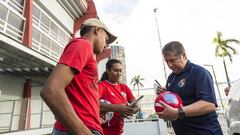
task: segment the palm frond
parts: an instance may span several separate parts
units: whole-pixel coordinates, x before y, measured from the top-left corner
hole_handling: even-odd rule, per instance
[[[234,43],[239,44],[240,42],[239,40],[233,39],[228,39],[224,41],[228,44],[229,43]]]
[[[145,86],[141,83],[139,83],[141,87],[143,87]]]
[[[233,53],[234,55],[239,53],[237,51],[235,48],[234,48],[228,45],[225,46],[230,49]]]
[[[222,37],[222,33],[218,31],[217,34],[218,43],[219,42],[221,42]]]
[[[228,56],[231,63],[232,63],[232,55],[229,53],[227,53],[227,57]]]
[[[133,77],[130,83],[131,84],[133,84],[135,81]]]

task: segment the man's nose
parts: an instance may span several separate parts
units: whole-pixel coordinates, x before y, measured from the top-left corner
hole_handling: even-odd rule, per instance
[[[167,62],[167,65],[170,67],[174,66],[173,65],[173,63],[169,62]]]

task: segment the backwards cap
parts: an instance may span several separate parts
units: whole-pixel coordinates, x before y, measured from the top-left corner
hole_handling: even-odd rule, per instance
[[[85,20],[83,24],[82,23],[82,27],[87,26],[95,26],[101,28],[102,28],[108,33],[109,37],[108,41],[106,42],[109,44],[110,44],[116,40],[117,38],[113,33],[109,31],[109,30],[103,22],[96,18],[92,18]]]

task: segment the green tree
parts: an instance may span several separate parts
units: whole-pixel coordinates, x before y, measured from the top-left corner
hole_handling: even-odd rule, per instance
[[[158,119],[158,115],[155,113],[151,114],[145,119],[153,120],[157,120]]]
[[[144,87],[144,86],[141,81],[145,80],[143,79],[145,78],[141,78],[140,75],[136,75],[132,78],[131,83],[131,85],[132,83],[134,90],[137,85],[138,93],[138,98],[140,96],[139,91],[140,87]]]
[[[223,64],[225,72],[226,77],[228,84],[229,87],[231,87],[230,83],[230,79],[228,73],[226,64],[225,59],[225,57],[228,57],[231,63],[232,61],[232,56],[237,54],[237,50],[231,46],[232,44],[233,43],[238,44],[240,43],[239,40],[233,39],[225,39],[224,41],[223,36],[221,32],[217,32],[217,34],[215,38],[214,37],[213,41],[216,45],[215,52],[215,56],[217,57],[221,57],[223,61]]]

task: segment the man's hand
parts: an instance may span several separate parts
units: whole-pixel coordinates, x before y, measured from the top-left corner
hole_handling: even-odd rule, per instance
[[[138,113],[136,112],[140,111],[140,106],[139,108],[138,104],[137,104],[132,107],[130,108],[134,109],[133,114]]]
[[[166,88],[165,87],[157,86],[156,93],[158,95],[166,91]]]
[[[164,109],[162,112],[157,112],[157,114],[159,117],[160,118],[165,120],[169,120],[173,121],[177,119],[179,116],[178,109],[176,108],[174,108],[161,101],[159,103],[161,104]]]

